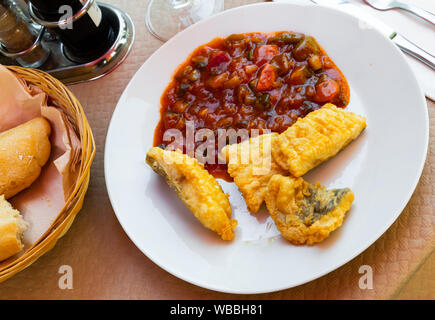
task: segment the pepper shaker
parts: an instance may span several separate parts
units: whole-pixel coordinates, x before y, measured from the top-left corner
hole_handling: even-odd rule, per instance
[[[43,30],[38,31],[15,10],[20,9],[14,1],[7,2],[9,1],[0,0],[0,52],[7,57],[15,59],[21,66],[35,68],[40,67],[47,59],[49,55],[49,51],[41,44],[40,40]]]

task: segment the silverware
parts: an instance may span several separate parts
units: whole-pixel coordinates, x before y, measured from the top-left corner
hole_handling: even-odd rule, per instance
[[[361,8],[353,4],[346,0],[309,0],[313,3],[337,8],[359,18],[362,21],[369,23],[383,34],[388,37],[404,52],[410,55],[424,63],[428,66],[435,70],[435,56],[429,53],[412,42],[399,34],[390,27],[378,19],[362,11]]]
[[[434,14],[419,7],[401,2],[393,0],[363,0],[372,7],[378,10],[384,10],[382,11],[393,9],[402,9],[414,14],[434,25],[435,25],[435,16]]]

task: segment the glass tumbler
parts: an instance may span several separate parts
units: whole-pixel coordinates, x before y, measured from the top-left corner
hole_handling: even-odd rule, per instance
[[[224,0],[150,0],[146,15],[146,24],[149,30],[154,36],[163,41],[167,41],[176,34],[187,27],[224,9]]]

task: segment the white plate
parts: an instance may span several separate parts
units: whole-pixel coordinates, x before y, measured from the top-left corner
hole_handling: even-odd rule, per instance
[[[107,186],[112,205],[123,228],[139,249],[159,266],[176,276],[199,286],[219,291],[235,293],[262,293],[293,287],[317,278],[343,265],[367,248],[387,230],[403,210],[418,182],[425,160],[428,143],[428,115],[424,97],[411,70],[400,51],[389,40],[354,17],[326,7],[276,3],[262,3],[229,10],[189,27],[165,44],[148,59],[133,78],[123,94],[113,115],[107,137],[105,155],[105,172]],[[160,98],[175,69],[197,47],[216,37],[243,32],[266,31],[295,30],[314,36],[346,76],[351,88],[349,109],[367,117],[368,127],[360,137],[337,156],[305,176],[311,182],[318,180],[328,187],[349,187],[354,191],[356,199],[342,226],[325,241],[315,246],[293,246],[282,239],[264,209],[258,214],[249,214],[236,186],[219,180],[224,190],[230,194],[234,217],[239,220],[235,241],[223,242],[216,234],[203,228],[162,179],[145,164],[145,154],[152,145],[154,129],[159,119]]]

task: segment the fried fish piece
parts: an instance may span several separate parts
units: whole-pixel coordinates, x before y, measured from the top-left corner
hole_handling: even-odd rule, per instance
[[[39,176],[43,167],[49,159],[51,151],[51,146],[49,138],[51,132],[51,128],[49,122],[43,118],[39,117],[7,131],[0,133],[0,194],[4,194],[5,198],[9,199],[21,191],[29,187]]]
[[[271,134],[266,134],[251,138],[240,143],[225,146],[220,153],[220,157],[225,159],[228,166],[228,172],[242,193],[249,211],[253,212],[257,212],[263,202],[269,180],[274,174],[279,174],[286,175],[287,173],[272,159],[271,150],[272,141],[279,136],[276,132]]]
[[[281,134],[273,142],[272,151],[272,155],[274,159],[283,169],[288,170],[294,177],[300,177],[313,168],[335,155],[353,140],[356,139],[366,126],[366,119],[363,117],[336,107],[335,105],[327,103],[321,108],[310,113],[306,116],[297,120],[298,121]]]
[[[228,199],[228,195],[224,194],[216,179],[205,170],[203,165],[196,160],[178,151],[167,151],[158,147],[154,147],[149,150],[146,157],[146,161],[151,168],[157,173],[165,178],[170,187],[174,189],[179,197],[201,223],[207,228],[219,234],[223,240],[233,240],[234,236],[234,229],[237,225],[237,220],[231,219],[231,207]]]
[[[341,226],[346,212],[349,210],[354,199],[354,193],[348,188],[327,190],[318,183],[314,185],[307,182],[301,178],[287,177],[280,175],[275,175],[269,180],[268,188],[265,199],[267,207],[271,216],[275,222],[278,229],[285,239],[296,245],[306,244],[311,245],[315,243],[320,242],[327,238],[331,232]]]

